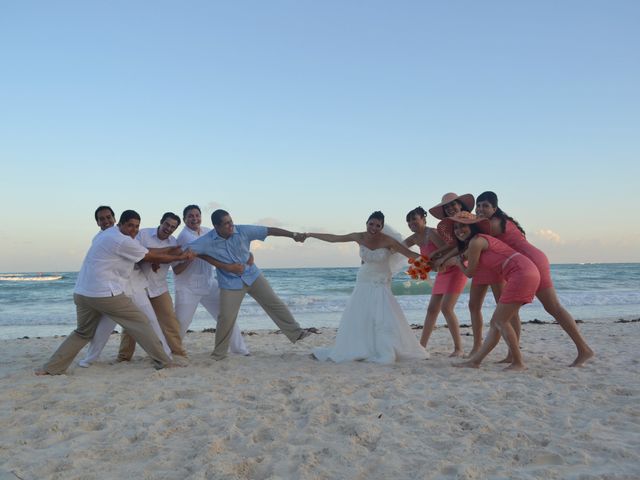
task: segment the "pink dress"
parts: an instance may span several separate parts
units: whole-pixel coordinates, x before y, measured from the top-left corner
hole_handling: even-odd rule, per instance
[[[543,252],[528,242],[525,236],[512,221],[507,220],[504,233],[494,237],[509,245],[513,249],[529,258],[535,264],[540,274],[540,283],[538,291],[553,287],[553,283],[551,277],[549,260]]]
[[[504,283],[504,278],[490,269],[483,270],[481,271],[477,271],[472,280],[472,285],[489,285],[500,284]]]
[[[461,270],[457,266],[453,265],[448,267],[444,270],[437,273],[432,291],[432,295],[456,294],[460,294],[463,290],[467,282],[467,278]],[[420,251],[421,255],[430,257],[430,255],[438,248],[433,242],[428,241],[426,245],[420,245]]]
[[[488,270],[507,280],[499,300],[499,304],[518,303],[523,304],[532,302],[540,282],[540,275],[534,263],[528,258],[494,237],[484,234],[478,234],[478,236],[486,239],[489,244],[488,249],[481,251],[476,273]]]

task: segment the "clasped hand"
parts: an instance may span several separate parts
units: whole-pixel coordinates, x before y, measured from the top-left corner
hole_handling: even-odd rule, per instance
[[[292,237],[294,241],[301,243],[305,243],[303,242],[308,238],[308,234],[306,233],[294,232]]]

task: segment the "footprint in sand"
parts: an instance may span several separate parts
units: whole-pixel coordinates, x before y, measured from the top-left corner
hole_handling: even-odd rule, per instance
[[[551,453],[545,453],[535,456],[531,462],[531,463],[535,465],[561,465],[565,463],[563,457],[557,454]]]

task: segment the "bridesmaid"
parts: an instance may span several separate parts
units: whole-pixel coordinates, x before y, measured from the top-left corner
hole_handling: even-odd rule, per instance
[[[436,276],[427,310],[420,342],[425,349],[433,331],[438,315],[442,311],[454,343],[454,350],[449,357],[458,357],[463,355],[463,350],[459,328],[459,323],[454,310],[457,301],[466,283],[467,279],[463,273],[456,267],[455,262],[450,262],[448,265],[439,270]],[[429,257],[437,250],[447,245],[434,228],[427,227],[426,220],[427,212],[421,207],[417,207],[406,214],[406,219],[408,226],[413,234],[403,241],[409,247],[415,245],[419,247],[422,255]]]
[[[474,198],[472,194],[457,195],[456,193],[450,192],[443,195],[440,203],[429,209],[429,213],[436,218],[440,220],[457,214],[463,211],[470,212],[474,205]],[[437,232],[444,241],[444,245],[433,251],[430,256],[431,260],[434,261],[434,266],[438,271],[443,268],[447,269],[451,264],[448,259],[455,253],[455,238],[442,227],[442,221],[437,225]],[[445,315],[450,332],[454,339],[455,350],[452,356],[461,356],[463,352],[461,345],[459,350],[457,346],[461,344],[461,339],[458,319],[454,314],[451,324]],[[474,330],[474,346],[471,351],[476,352],[481,343],[482,338],[481,333],[476,337]],[[455,291],[453,285],[448,291]],[[456,274],[450,273],[452,279]],[[464,287],[464,284],[460,288],[460,293]],[[464,276],[460,275],[465,281]]]
[[[490,323],[490,329],[479,350],[467,361],[455,366],[478,368],[483,360],[497,345],[501,336],[505,339],[510,351],[512,362],[505,370],[526,370],[518,344],[518,338],[512,324],[512,320],[523,304],[531,303],[540,282],[540,274],[533,262],[504,243],[488,234],[491,228],[489,220],[465,211],[443,220],[443,225],[457,240],[458,250],[466,255],[467,265],[462,261],[461,255],[457,257],[457,267],[469,277],[473,277],[488,270],[503,278],[506,282]]]
[[[479,195],[476,202],[476,211],[478,215],[490,220],[491,234],[528,258],[533,262],[539,271],[541,279],[540,284],[536,292],[536,296],[542,304],[546,311],[550,314],[572,339],[579,353],[571,366],[583,366],[586,361],[593,357],[594,353],[580,333],[576,323],[572,316],[560,303],[551,278],[549,261],[545,254],[527,241],[524,230],[513,218],[509,216],[498,207],[498,196],[493,192],[487,191]]]

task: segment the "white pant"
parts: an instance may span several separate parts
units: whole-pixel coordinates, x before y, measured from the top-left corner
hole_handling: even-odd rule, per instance
[[[206,295],[196,293],[186,288],[182,288],[176,289],[175,308],[176,315],[180,323],[180,333],[183,339],[192,321],[199,303],[203,306],[217,323],[220,304],[219,300],[220,291],[217,285]],[[249,351],[244,341],[237,323],[236,323],[232,332],[229,349],[231,353],[247,355]]]
[[[87,366],[98,359],[117,323],[107,316],[103,316],[90,343],[85,357],[78,363],[82,366]],[[171,351],[167,344],[165,337],[161,329],[154,311],[145,290],[136,292],[129,296],[133,302],[145,315],[149,320],[151,326],[161,342],[165,352],[171,359]]]

